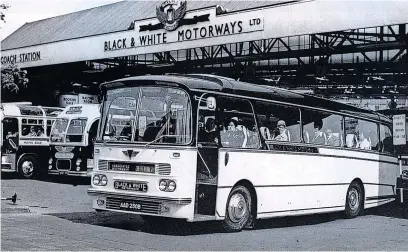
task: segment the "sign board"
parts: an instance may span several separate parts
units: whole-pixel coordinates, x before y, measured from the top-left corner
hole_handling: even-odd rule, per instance
[[[66,114],[81,114],[82,112],[82,106],[73,106],[75,107],[70,107],[68,111],[66,111]]]
[[[60,107],[66,107],[70,105],[78,104],[78,95],[61,95],[59,98],[59,103]]]
[[[362,6],[352,1],[344,1],[339,5],[337,1],[290,1],[295,3],[232,12],[220,15],[216,13],[216,8],[192,9],[187,0],[187,6],[176,5],[170,12],[168,4],[156,4],[156,8],[164,7],[156,17],[133,22],[134,29],[71,39],[0,51],[2,64],[14,62],[21,68],[33,67],[66,63],[146,54],[179,50],[247,41],[292,36],[291,39],[298,41],[297,35],[320,33],[360,28],[368,25],[372,27],[407,23],[408,5],[400,4],[401,1],[388,1],[385,7],[383,1],[370,1],[369,5],[364,6],[365,12],[361,11]],[[343,15],[333,15],[334,11]],[[176,1],[165,1],[170,4]],[[316,16],[310,13],[319,13]],[[185,14],[181,15],[175,13]]]
[[[80,93],[79,95],[78,93],[78,103],[81,104],[98,104],[98,97],[97,95],[93,95],[85,94]]]
[[[405,145],[406,143],[406,118],[405,114],[400,114],[402,115],[394,115],[393,118],[393,144],[396,145]]]
[[[98,102],[98,96],[96,95],[92,95],[80,93],[81,94],[73,94],[61,95],[59,99],[59,103],[60,107],[66,107],[70,105],[81,104],[97,104]]]

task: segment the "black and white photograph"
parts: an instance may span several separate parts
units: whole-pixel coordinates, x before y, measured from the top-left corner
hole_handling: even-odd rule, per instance
[[[47,0],[0,0],[0,50],[1,61],[0,120],[1,172],[0,250],[9,251],[408,251],[408,1],[403,0]]]

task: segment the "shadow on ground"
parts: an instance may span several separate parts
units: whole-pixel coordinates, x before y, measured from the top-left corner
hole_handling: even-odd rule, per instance
[[[365,215],[373,215],[389,217],[395,218],[408,219],[408,198],[404,200],[404,204],[399,203],[401,202],[396,201],[377,207],[365,210]]]
[[[167,220],[159,225],[151,225],[143,220],[140,216],[132,214],[127,214],[111,212],[85,212],[83,213],[68,213],[48,214],[56,217],[78,223],[94,225],[125,230],[143,232],[155,234],[185,236],[198,235],[216,233],[223,233],[222,222],[212,221],[204,222],[188,223],[184,221],[171,220]],[[306,216],[277,218],[267,220],[257,221],[255,229],[285,228],[289,227],[309,225],[314,225],[333,221],[343,219],[343,213],[332,213],[330,214],[310,215]]]

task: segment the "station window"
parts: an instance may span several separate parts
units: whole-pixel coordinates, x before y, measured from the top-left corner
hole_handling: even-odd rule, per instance
[[[220,110],[219,113],[219,123],[221,144],[223,147],[238,148],[259,148],[260,146],[259,132],[256,123],[251,103],[247,100],[233,98],[221,97],[218,102]]]
[[[262,138],[266,140],[284,141],[291,142],[300,142],[300,113],[299,109],[290,106],[273,104],[274,103],[261,102],[257,102],[255,108],[259,124],[259,129],[261,133]]]
[[[378,127],[376,123],[364,120],[349,117],[345,117],[346,147],[351,148],[356,148],[366,150],[378,150]]]
[[[307,143],[321,145],[325,145],[339,147],[343,145],[343,131],[342,129],[343,117],[339,115],[332,114],[327,112],[304,109],[302,112],[303,134],[304,142]]]

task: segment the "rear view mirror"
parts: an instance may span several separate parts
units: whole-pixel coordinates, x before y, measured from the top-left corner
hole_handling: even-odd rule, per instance
[[[215,110],[216,108],[216,99],[213,97],[208,97],[206,101],[206,105],[209,110]]]

